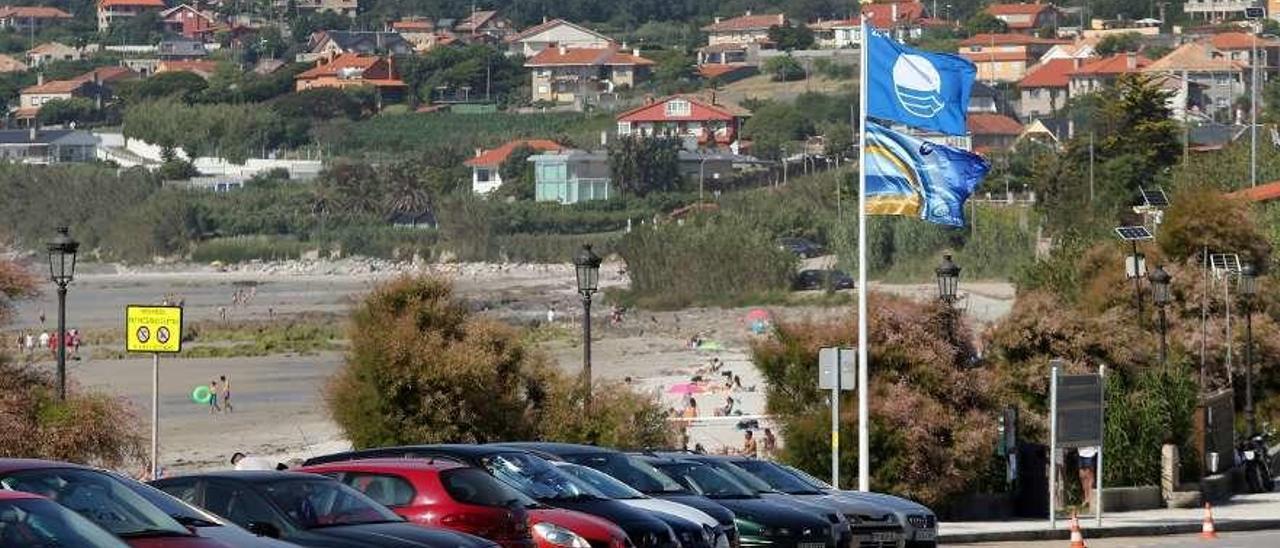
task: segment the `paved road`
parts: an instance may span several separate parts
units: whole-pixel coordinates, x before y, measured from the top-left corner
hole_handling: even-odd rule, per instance
[[[1091,548],[1242,548],[1272,548],[1280,546],[1280,531],[1260,531],[1256,532],[1221,533],[1216,541],[1201,540],[1198,535],[1189,535],[1091,539],[1086,538],[1086,544]],[[1065,540],[1048,541],[991,543],[955,545],[969,548],[1062,548],[1071,544]]]

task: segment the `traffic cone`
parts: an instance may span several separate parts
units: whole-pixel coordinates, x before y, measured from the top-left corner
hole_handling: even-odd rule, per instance
[[[1200,536],[1202,539],[1211,540],[1218,538],[1216,532],[1210,503],[1206,502],[1205,505],[1205,511],[1202,526],[1202,532]]]
[[[1070,524],[1070,548],[1087,548],[1082,535],[1079,522],[1076,514],[1073,512]]]

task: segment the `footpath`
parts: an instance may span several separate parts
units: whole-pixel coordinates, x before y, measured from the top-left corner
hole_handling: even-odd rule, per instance
[[[1164,509],[1105,514],[1100,527],[1092,514],[1079,517],[1084,539],[1112,537],[1145,536],[1196,533],[1201,531],[1204,508]],[[944,522],[939,525],[939,543],[944,545],[985,542],[1050,540],[1069,539],[1070,517],[1057,520],[1056,528],[1050,529],[1048,519],[1020,519],[986,522]],[[1212,507],[1216,530],[1222,532],[1280,529],[1280,492],[1234,496],[1228,501]]]

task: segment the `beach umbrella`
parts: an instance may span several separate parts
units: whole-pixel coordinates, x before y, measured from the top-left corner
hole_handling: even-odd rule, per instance
[[[696,383],[688,382],[683,383],[676,383],[669,387],[667,391],[670,394],[676,394],[689,395],[703,392],[703,388]]]
[[[768,322],[771,316],[768,311],[760,308],[756,308],[749,311],[746,316],[747,323],[764,322]]]

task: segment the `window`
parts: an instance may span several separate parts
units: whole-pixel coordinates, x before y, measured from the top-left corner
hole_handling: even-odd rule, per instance
[[[284,526],[275,516],[267,504],[257,495],[251,492],[248,488],[220,482],[208,482],[205,487],[204,503],[203,507],[207,510],[243,527],[248,527],[250,523],[256,522],[271,523],[284,531]]]
[[[631,126],[629,122],[619,122],[617,125],[617,131],[618,135],[623,136],[629,135],[631,132]]]
[[[550,91],[549,86],[545,85],[539,85],[537,88],[537,92],[544,95],[549,93]]]
[[[484,472],[474,468],[458,468],[440,472],[440,481],[447,493],[457,502],[481,506],[504,507],[514,502],[524,506],[532,505],[536,502],[508,487]]]
[[[416,496],[416,492],[410,483],[398,476],[377,474],[359,473],[347,473],[342,481],[348,485],[362,492],[367,496],[382,505],[393,508],[410,504]]]
[[[492,170],[485,168],[477,168],[475,171],[476,178],[476,182],[490,182],[492,179]]]
[[[666,116],[689,116],[691,110],[690,103],[686,100],[680,99],[676,99],[667,102],[665,106],[665,112]]]

